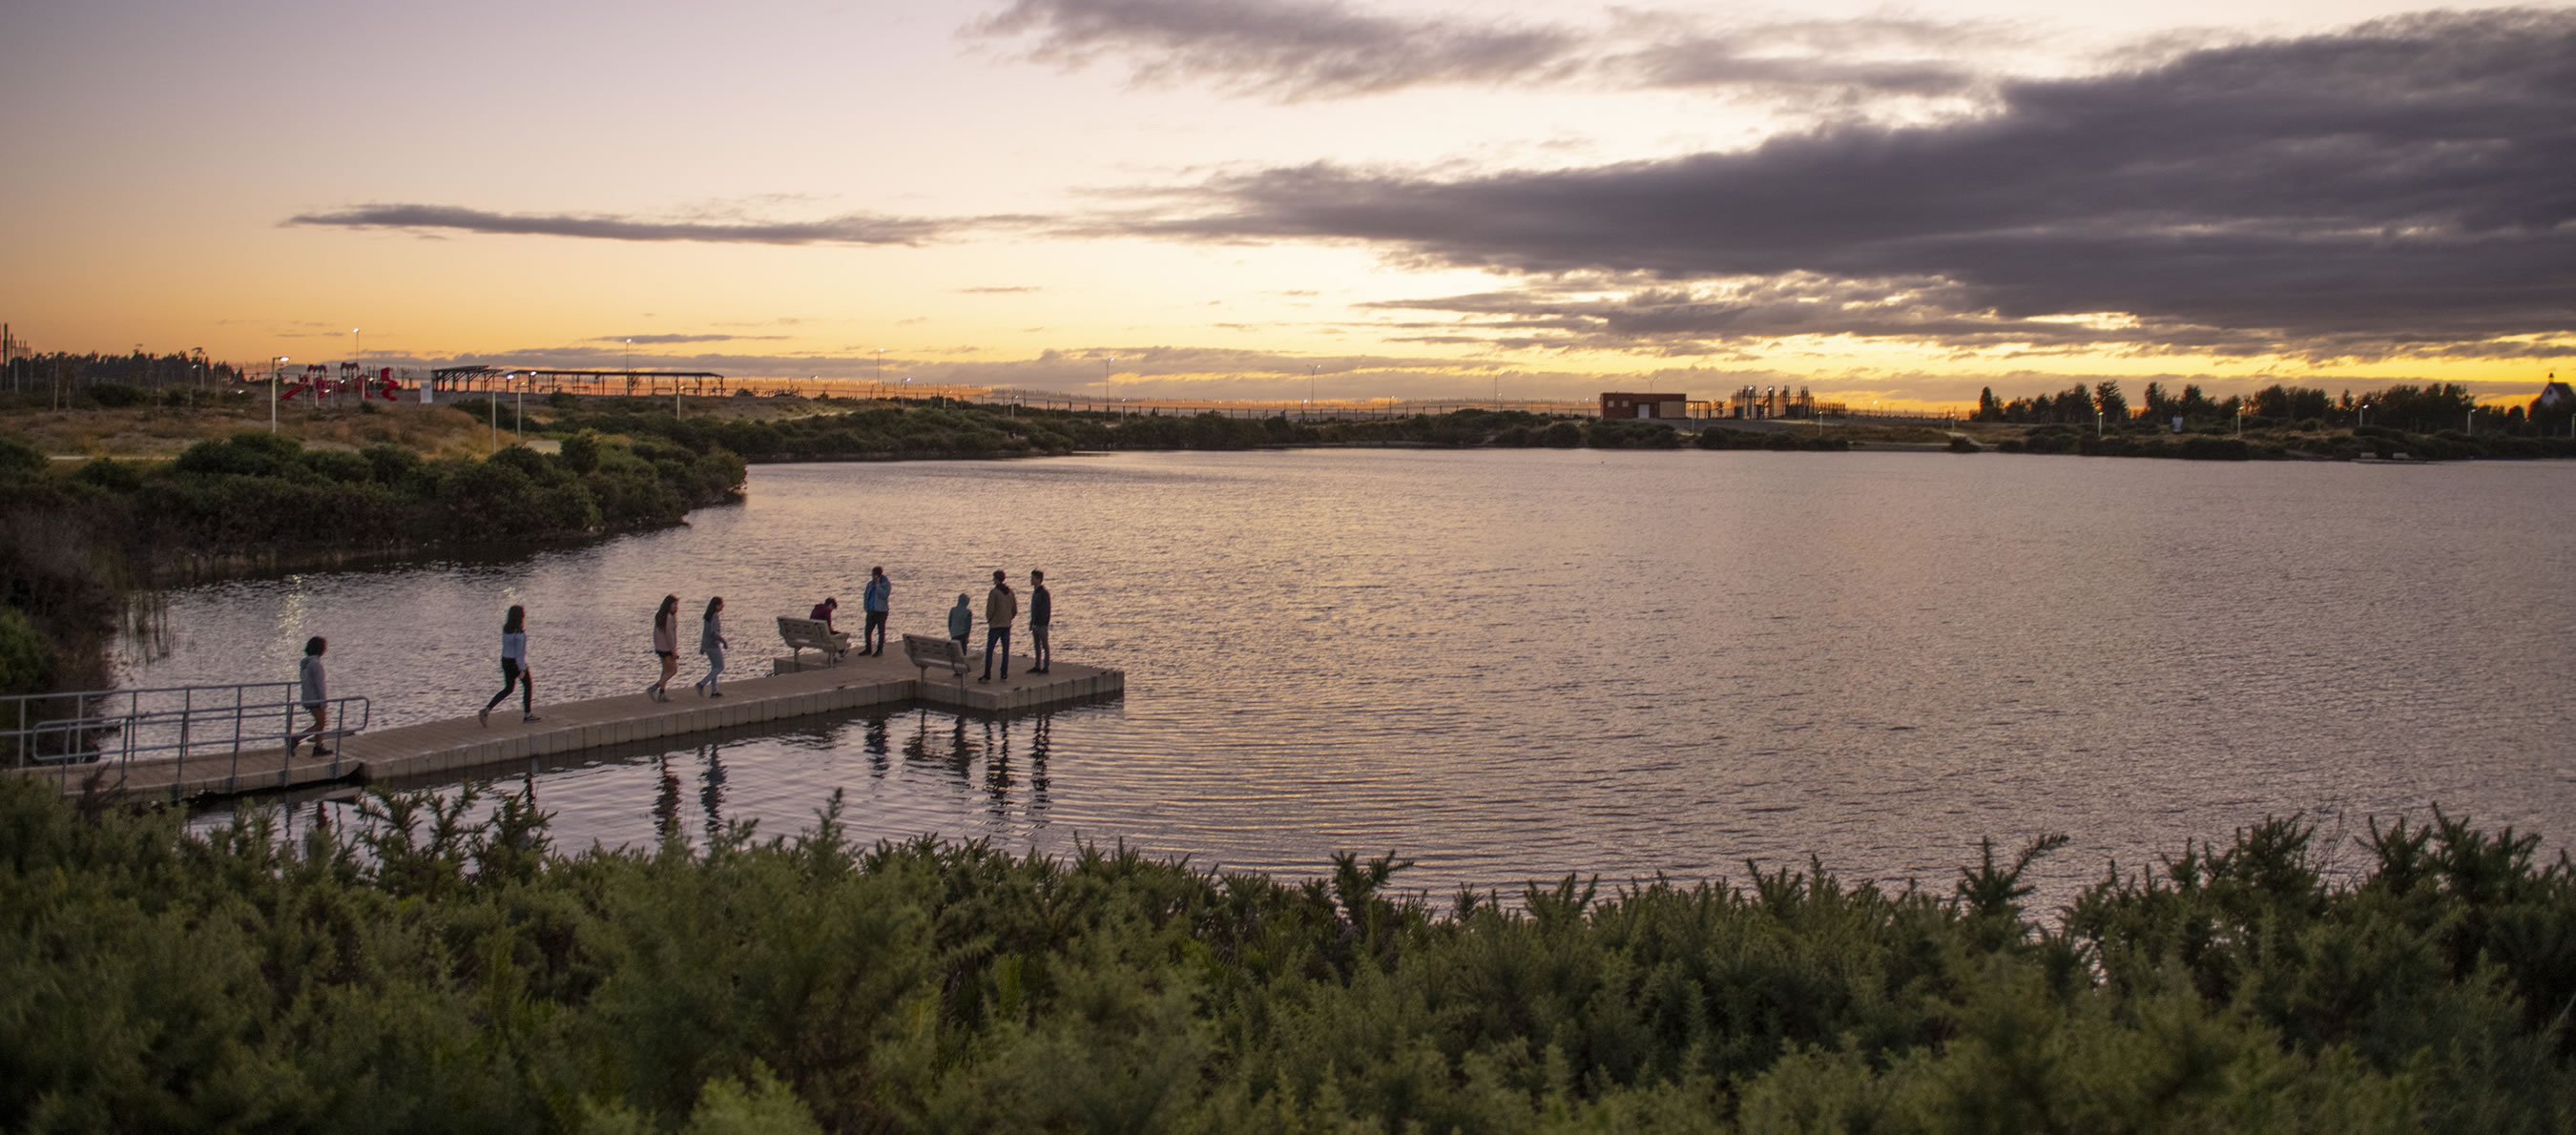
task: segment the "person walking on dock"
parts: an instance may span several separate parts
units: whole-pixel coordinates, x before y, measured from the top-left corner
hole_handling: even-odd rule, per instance
[[[984,672],[978,681],[989,682],[994,678],[994,660],[997,648],[1001,656],[1001,678],[1008,680],[1008,655],[1011,625],[1018,613],[1017,595],[1007,584],[1005,572],[997,569],[993,573],[993,586],[988,593],[986,608],[987,636],[984,659]]]
[[[956,604],[948,613],[948,637],[959,645],[962,654],[970,650],[968,643],[972,625],[972,615],[968,593],[958,593]]]
[[[890,604],[891,585],[881,565],[872,568],[863,596],[864,621],[861,654],[880,656],[884,653],[886,625]]]
[[[657,609],[653,623],[652,639],[653,649],[660,667],[660,678],[648,686],[648,697],[657,702],[667,701],[667,683],[678,672],[676,612],[679,601],[676,595],[667,595]]]
[[[724,652],[730,643],[722,634],[720,616],[724,600],[719,596],[710,599],[704,611],[699,652],[709,659],[709,672],[694,685],[706,696],[714,697],[724,696],[718,687],[718,679],[724,667]]]
[[[302,739],[308,735],[314,739],[314,755],[329,756],[332,751],[323,744],[327,695],[327,677],[322,659],[327,647],[327,641],[319,635],[308,638],[298,670],[299,702],[312,718],[311,729],[289,736],[286,749],[287,755],[291,760]]]
[[[524,610],[522,606],[514,605],[508,608],[502,630],[502,649],[500,665],[505,684],[478,714],[478,721],[488,728],[488,715],[516,688],[522,695],[523,723],[541,720],[532,712],[533,678],[526,665],[526,636],[524,632]]]
[[[1049,627],[1051,619],[1051,595],[1044,583],[1043,570],[1031,570],[1030,575],[1032,586],[1029,609],[1029,634],[1032,650],[1031,664],[1028,668],[1028,673],[1048,673],[1052,657],[1049,639]]]

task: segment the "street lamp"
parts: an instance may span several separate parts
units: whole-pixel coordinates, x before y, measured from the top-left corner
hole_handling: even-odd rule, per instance
[[[286,356],[276,356],[272,365],[271,398],[271,414],[270,431],[273,435],[277,430],[277,416],[279,369],[282,364],[290,359]]]

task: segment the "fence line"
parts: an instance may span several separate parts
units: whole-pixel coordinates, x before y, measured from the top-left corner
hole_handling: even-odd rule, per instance
[[[55,768],[67,781],[74,771],[111,767],[121,776],[138,762],[169,762],[172,782],[183,780],[189,760],[226,759],[237,778],[244,751],[282,750],[290,737],[341,738],[363,731],[371,724],[371,700],[361,695],[321,701],[325,719],[319,735],[311,732],[309,705],[300,699],[298,681],[0,696],[0,744],[6,744],[12,768]]]

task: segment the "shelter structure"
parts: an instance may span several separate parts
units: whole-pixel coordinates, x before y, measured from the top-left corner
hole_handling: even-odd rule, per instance
[[[1680,420],[1688,417],[1688,396],[1683,393],[1604,392],[1600,396],[1599,416],[1604,420],[1622,419],[1633,420]]]

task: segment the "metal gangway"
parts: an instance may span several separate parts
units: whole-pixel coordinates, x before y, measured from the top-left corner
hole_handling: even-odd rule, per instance
[[[0,748],[19,775],[55,775],[66,790],[94,783],[105,790],[181,797],[190,795],[191,775],[200,783],[217,777],[221,784],[200,784],[196,791],[238,792],[265,786],[272,776],[276,787],[316,777],[290,778],[289,738],[328,749],[312,758],[329,761],[320,778],[337,779],[342,775],[339,742],[371,725],[371,704],[365,696],[329,698],[320,703],[324,720],[318,732],[296,681],[259,683],[0,696]]]

